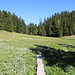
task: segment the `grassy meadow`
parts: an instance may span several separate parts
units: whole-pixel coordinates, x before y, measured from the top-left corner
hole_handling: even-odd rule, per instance
[[[30,35],[26,35],[13,32],[0,31],[0,75],[35,75],[36,70],[35,66],[36,68],[36,55],[37,53],[41,53],[43,57],[43,61],[45,69],[46,75],[75,75],[75,38],[74,34],[73,36],[67,36],[58,38],[48,37],[36,36]],[[66,44],[72,44],[72,46],[65,46],[63,45],[68,45]]]

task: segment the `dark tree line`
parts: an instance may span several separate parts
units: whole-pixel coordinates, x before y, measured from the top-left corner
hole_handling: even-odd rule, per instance
[[[38,28],[36,24],[32,23],[30,23],[30,24],[26,26],[26,34],[33,35],[38,35]]]
[[[12,32],[14,31],[18,33],[26,33],[26,25],[24,21],[21,17],[19,18],[14,14],[12,14],[9,12],[3,10],[2,12],[0,9],[0,30],[4,30]]]
[[[66,12],[62,12],[59,14],[60,13],[55,13],[52,17],[48,18],[44,21],[42,25],[44,26],[46,32],[46,36],[54,36],[58,37],[63,36],[74,35],[75,33],[75,11],[70,12],[64,11]]]
[[[61,14],[57,13],[56,13],[50,17],[45,18],[43,22],[42,22],[41,18],[40,21],[39,25],[33,24],[35,23],[31,23],[28,25],[26,25],[24,21],[21,17],[19,18],[14,14],[12,14],[9,12],[3,10],[2,12],[0,9],[0,30],[4,30],[8,31],[13,32],[13,31],[19,33],[24,33],[25,35],[25,33],[30,35],[34,35],[47,36],[59,37],[64,36],[75,35],[75,11],[70,12],[66,11],[59,13]]]
[[[51,16],[53,17],[48,17],[46,20],[45,18],[43,23],[40,19],[40,22],[38,26],[38,28],[37,26],[35,30],[35,26],[33,23],[31,27],[31,23],[29,26],[29,31],[30,33],[28,34],[32,34],[33,32],[33,36],[35,31],[34,30],[38,31],[37,32],[36,34],[42,36],[48,36],[59,37],[64,36],[75,35],[75,11],[70,12],[66,11],[63,12],[59,13],[61,14],[57,13],[55,13],[55,14]]]

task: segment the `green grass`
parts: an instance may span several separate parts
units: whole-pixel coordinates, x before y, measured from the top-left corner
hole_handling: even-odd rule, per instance
[[[28,48],[27,44],[28,44],[26,39],[19,38],[19,36],[22,34],[12,33],[7,32],[3,31],[0,31],[0,75],[34,75],[36,63],[36,55],[30,50]],[[30,47],[30,44],[29,45]]]
[[[37,53],[41,53],[43,57],[43,61],[45,69],[46,75],[75,75],[75,59],[74,61],[75,57],[75,36],[69,36],[58,38],[49,37],[45,37],[29,35],[20,34],[13,32],[0,31],[0,75],[35,75],[36,68],[35,70],[36,64],[36,55]],[[63,44],[71,44],[74,46],[67,47],[63,46]]]

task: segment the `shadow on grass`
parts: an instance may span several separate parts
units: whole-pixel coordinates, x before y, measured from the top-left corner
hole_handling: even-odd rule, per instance
[[[73,66],[74,68],[75,66],[75,52],[70,52],[72,51],[66,52],[64,51],[59,49],[57,50],[53,48],[48,48],[50,47],[40,45],[36,45],[36,48],[30,48],[30,51],[31,49],[34,53],[38,54],[40,52],[42,55],[44,59],[47,63],[46,65],[49,66],[57,65],[55,66],[60,67],[64,70],[65,67],[69,65]]]

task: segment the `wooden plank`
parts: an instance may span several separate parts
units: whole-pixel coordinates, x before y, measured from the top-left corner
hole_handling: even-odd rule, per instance
[[[44,66],[42,62],[42,58],[41,54],[37,54],[37,74],[35,75],[45,75],[44,68]]]

